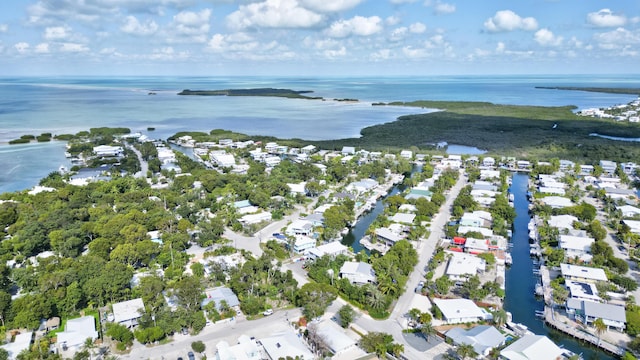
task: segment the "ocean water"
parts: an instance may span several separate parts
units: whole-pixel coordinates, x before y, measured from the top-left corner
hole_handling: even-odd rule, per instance
[[[62,143],[9,146],[7,142],[24,134],[55,133],[73,133],[93,127],[122,126],[145,133],[148,126],[157,129],[148,135],[164,139],[177,132],[186,130],[205,131],[220,128],[256,135],[270,135],[283,138],[299,138],[313,140],[358,137],[361,129],[367,126],[393,121],[399,116],[429,110],[399,107],[372,107],[371,102],[431,100],[489,101],[493,103],[554,106],[575,105],[579,108],[607,106],[630,102],[636,96],[584,92],[535,89],[535,86],[574,86],[631,87],[638,83],[640,76],[471,76],[320,78],[268,77],[52,77],[0,78],[0,169],[0,192],[20,190],[34,186],[38,180],[66,163]],[[288,88],[295,90],[312,90],[314,96],[323,96],[327,101],[258,97],[218,97],[176,96],[183,89],[221,89],[258,87]],[[336,102],[332,99],[357,98],[359,103]],[[157,95],[147,95],[151,90]]]

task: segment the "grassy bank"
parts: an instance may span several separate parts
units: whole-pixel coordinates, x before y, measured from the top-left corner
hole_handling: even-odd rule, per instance
[[[597,92],[604,93],[621,94],[640,95],[640,88],[613,88],[591,87],[561,87],[563,86],[555,87],[551,87],[537,86],[536,89],[546,89],[567,90],[578,91]]]
[[[419,101],[408,103],[395,103],[389,104],[429,108],[437,108],[446,110],[432,113],[403,116],[396,121],[364,128],[359,138],[314,142],[316,145],[327,148],[337,148],[348,145],[371,149],[387,150],[414,147],[421,149],[432,149],[434,144],[441,141],[450,143],[477,147],[493,153],[542,159],[557,157],[585,161],[607,158],[622,161],[638,159],[640,155],[640,146],[636,143],[628,143],[597,138],[588,135],[594,133],[612,136],[627,137],[640,137],[640,127],[630,123],[618,123],[592,118],[578,117],[571,112],[572,107],[552,107],[497,105],[479,102],[460,102]]]

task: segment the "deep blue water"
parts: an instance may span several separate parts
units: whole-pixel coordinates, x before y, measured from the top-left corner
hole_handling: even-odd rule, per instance
[[[379,101],[444,100],[487,101],[501,104],[560,105],[575,105],[580,108],[606,106],[632,101],[634,96],[584,92],[535,89],[535,86],[576,86],[631,87],[638,83],[640,76],[574,76],[468,76],[327,78],[265,77],[50,77],[0,78],[0,148],[8,141],[24,134],[69,133],[101,126],[124,126],[143,133],[149,126],[157,129],[151,136],[164,139],[178,131],[190,130],[207,131],[218,127],[254,135],[269,135],[285,138],[300,138],[313,140],[358,137],[361,129],[367,126],[393,121],[399,116],[418,112],[415,108],[391,107],[372,107],[370,103]],[[62,151],[56,146],[34,146],[20,149],[20,166],[16,167],[14,154],[0,151],[0,167],[12,170],[11,175],[0,178],[0,192],[25,189],[35,185],[33,178],[41,178],[65,162]],[[314,95],[323,97],[329,101],[249,97],[204,97],[175,95],[182,89],[218,89],[267,87],[314,91]],[[348,103],[332,101],[340,98],[358,98],[360,103]],[[151,90],[158,95],[147,95]]]
[[[529,203],[526,197],[528,182],[528,174],[515,174],[510,191],[514,194],[514,206],[517,216],[514,222],[512,241],[513,246],[511,252],[513,259],[513,265],[506,271],[506,290],[505,309],[513,314],[513,322],[525,324],[530,330],[539,335],[545,335],[558,344],[578,354],[582,353],[584,359],[600,359],[609,360],[614,358],[592,346],[578,342],[574,339],[562,333],[545,326],[543,321],[535,316],[535,310],[544,310],[544,302],[535,298],[534,293],[538,277],[532,272],[533,264],[529,252],[528,223],[530,219],[528,208]]]

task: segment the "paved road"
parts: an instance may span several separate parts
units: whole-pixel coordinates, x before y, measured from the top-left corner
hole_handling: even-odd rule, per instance
[[[148,170],[149,169],[147,161],[146,161],[142,158],[142,154],[133,146],[130,145],[126,143],[124,143],[126,147],[134,152],[138,158],[141,168],[141,170],[135,174],[134,173],[134,177],[139,178],[146,178]]]

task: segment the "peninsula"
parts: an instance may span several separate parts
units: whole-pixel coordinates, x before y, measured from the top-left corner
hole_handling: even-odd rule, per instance
[[[322,97],[314,97],[303,95],[304,94],[308,94],[314,92],[309,90],[297,91],[289,89],[263,88],[252,88],[248,89],[235,89],[213,90],[192,90],[186,89],[177,94],[180,95],[188,95],[211,96],[251,96],[274,97],[296,98],[301,99],[322,99]]]
[[[555,86],[551,87],[543,86],[537,86],[534,88],[539,89],[564,90],[580,91],[595,92],[604,93],[619,94],[623,94],[640,95],[640,88],[615,88],[593,87],[573,87]]]

